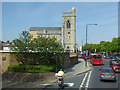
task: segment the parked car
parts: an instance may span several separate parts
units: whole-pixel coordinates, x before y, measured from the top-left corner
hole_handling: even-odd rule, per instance
[[[111,56],[110,59],[117,59],[116,56]]]
[[[101,73],[100,74],[100,78],[101,82],[103,80],[109,80],[116,81],[116,76],[112,68],[108,67],[102,67],[104,68],[100,69]]]
[[[120,72],[120,63],[113,63],[112,68],[115,72]]]
[[[105,59],[110,59],[110,56],[106,56]]]
[[[118,63],[120,61],[117,59],[110,59],[109,64],[111,68],[113,64],[114,63]]]

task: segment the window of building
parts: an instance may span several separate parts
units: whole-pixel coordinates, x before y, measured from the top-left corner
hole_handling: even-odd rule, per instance
[[[71,25],[69,19],[67,22],[67,28],[70,28]]]
[[[70,34],[70,32],[67,33]]]
[[[48,35],[49,37],[51,36],[49,35]]]
[[[47,29],[46,32],[47,34]]]

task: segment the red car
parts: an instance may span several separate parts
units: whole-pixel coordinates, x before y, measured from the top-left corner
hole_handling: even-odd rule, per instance
[[[112,69],[116,72],[120,72],[120,63],[115,63],[112,65]]]
[[[106,56],[105,59],[110,59],[110,57],[108,56]]]

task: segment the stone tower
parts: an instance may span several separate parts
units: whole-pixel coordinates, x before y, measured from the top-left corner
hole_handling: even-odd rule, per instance
[[[72,11],[73,12],[63,12],[63,20],[62,31],[63,45],[65,50],[70,50],[71,52],[75,52],[76,48],[76,20],[75,9],[73,6]]]

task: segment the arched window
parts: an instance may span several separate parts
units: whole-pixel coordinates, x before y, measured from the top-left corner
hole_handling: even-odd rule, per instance
[[[71,25],[69,19],[67,22],[67,28],[70,28]]]

